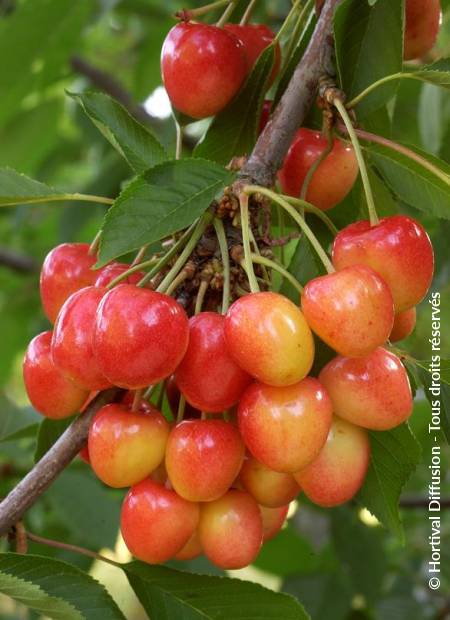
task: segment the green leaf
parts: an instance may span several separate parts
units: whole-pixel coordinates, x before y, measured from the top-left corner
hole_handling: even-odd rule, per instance
[[[112,259],[145,245],[159,240],[190,225],[205,212],[210,204],[234,178],[234,174],[215,163],[197,159],[187,159],[167,162],[157,166],[138,177],[125,188],[106,215],[101,240],[100,253],[98,266],[104,265]]]
[[[59,620],[102,620],[106,618],[113,620],[125,620],[124,616],[104,587],[94,579],[79,569],[62,561],[43,556],[33,555],[21,555],[13,553],[1,553],[0,558],[0,592],[10,597],[43,615]]]
[[[36,423],[30,424],[8,434],[0,438],[0,443],[18,441],[22,439],[33,438],[37,435],[40,425]]]
[[[276,593],[256,584],[235,579],[186,573],[160,566],[150,566],[135,561],[123,567],[131,585],[147,613],[154,620],[230,620],[289,620],[305,620],[309,617],[299,603],[288,595]]]
[[[37,439],[37,443],[34,458],[35,462],[39,461],[71,423],[75,418],[71,417],[60,420],[45,419],[40,423]]]
[[[314,550],[312,546],[307,539],[303,537],[296,531],[292,525],[288,525],[288,527],[282,529],[275,538],[265,543],[261,551],[253,565],[264,571],[285,577],[313,572],[319,568],[319,563],[320,557]]]
[[[381,522],[403,541],[403,530],[399,514],[398,503],[401,491],[403,487],[415,469],[421,458],[421,449],[419,444],[406,423],[390,431],[376,432],[370,432],[371,448],[371,460],[364,484],[357,497],[358,502],[369,510]]]
[[[341,85],[349,100],[357,95],[367,87],[381,78],[401,71],[403,56],[402,34],[403,6],[401,2],[392,2],[392,0],[378,0],[374,6],[360,0],[344,0],[336,9],[334,20],[334,28],[337,66]],[[395,94],[397,82],[389,82],[368,95],[358,106],[358,118],[361,118],[385,103]]]
[[[104,136],[127,161],[133,170],[138,174],[166,160],[167,155],[163,147],[150,130],[142,125],[129,114],[122,105],[105,94],[92,92],[94,93],[70,94],[73,98],[79,102],[88,116]]]
[[[0,441],[9,441],[28,435],[30,427],[35,425],[38,415],[30,408],[19,408],[0,392]]]
[[[416,161],[407,156],[392,149],[378,144],[371,144],[363,147],[369,154],[388,185],[399,198],[409,205],[440,218],[450,219],[450,166],[441,160],[417,148],[408,146],[408,148],[437,168],[443,179]],[[449,180],[443,180],[447,174]]]
[[[16,113],[23,98],[36,90],[40,90],[55,80],[61,78],[67,70],[66,66],[71,53],[77,50],[81,33],[90,16],[93,6],[91,0],[34,0],[30,2],[20,2],[9,17],[0,20],[0,91],[2,95],[0,102],[0,125],[2,125]]]
[[[0,206],[6,206],[39,202],[44,202],[47,200],[64,199],[65,194],[61,193],[54,189],[38,181],[32,179],[10,168],[0,168]]]
[[[289,578],[283,585],[283,591],[290,593],[301,599],[306,609],[314,620],[348,620],[351,615],[351,611],[352,591],[348,582],[348,578],[340,568],[340,566],[335,566],[333,572],[327,572],[323,570],[315,574]]]
[[[274,45],[270,45],[261,54],[245,84],[233,102],[214,118],[203,140],[196,148],[194,152],[196,157],[204,157],[222,164],[226,164],[235,156],[249,154],[256,140],[260,117],[268,80],[274,64]]]
[[[325,273],[324,268],[306,237],[302,236],[298,242],[289,265],[288,270],[300,283],[304,285],[310,280]],[[281,288],[281,293],[289,298],[293,301],[298,304],[299,298],[298,292],[286,279]]]

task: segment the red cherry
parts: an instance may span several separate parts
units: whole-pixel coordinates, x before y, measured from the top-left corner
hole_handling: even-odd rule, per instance
[[[306,376],[312,366],[314,355],[314,341],[309,327],[300,309],[287,298],[274,292],[262,292],[243,296],[232,304],[225,317],[224,330],[227,347],[230,354],[240,366],[255,378],[269,385],[290,385],[296,383]]]
[[[370,267],[384,279],[390,288],[394,299],[395,311],[399,313],[419,303],[427,293],[433,277],[434,261],[432,245],[424,228],[412,218],[402,215],[384,217],[377,225],[371,226],[368,221],[361,221],[351,224],[339,232],[334,241],[332,256],[334,266],[339,270],[352,265],[361,264]]]
[[[370,457],[370,446],[367,431],[336,417],[333,422],[327,441],[325,445],[315,460],[295,475],[305,494],[315,504],[325,507],[335,506],[350,500],[358,492],[362,485],[368,468]]]
[[[147,479],[133,486],[126,496],[122,507],[121,518],[121,530],[125,543],[132,554],[142,561],[154,564],[165,562],[172,558],[183,549],[196,530],[199,520],[199,506],[180,497],[174,492],[149,479]]]
[[[284,506],[273,508],[263,506],[259,506],[261,512],[263,523],[263,541],[266,542],[276,536],[284,524],[286,520],[289,509],[289,504]]]
[[[45,313],[52,323],[56,320],[59,311],[63,304],[70,295],[80,289],[93,284],[98,274],[93,268],[97,258],[88,254],[90,245],[82,243],[66,243],[57,246],[46,256],[40,273],[40,294]]]
[[[394,323],[389,339],[391,342],[395,342],[400,341],[406,338],[413,332],[416,322],[416,308],[414,307],[395,315]]]
[[[51,345],[53,361],[60,371],[77,385],[85,389],[93,391],[105,389],[111,385],[102,373],[93,353],[92,344],[96,313],[99,303],[105,293],[105,289],[90,286],[73,293],[63,305],[56,321]]]
[[[140,411],[134,412],[120,404],[110,404],[101,408],[94,417],[90,427],[88,442],[90,461],[92,468],[100,480],[111,487],[117,488],[128,487],[141,481],[148,476],[160,465],[164,458],[166,445],[169,434],[169,425],[160,412],[152,407],[152,412],[146,413]]]
[[[186,544],[173,558],[180,561],[186,561],[191,560],[197,557],[202,554],[202,549],[198,533],[196,530],[194,533]]]
[[[89,453],[88,444],[86,443],[84,447],[80,450],[78,455],[80,459],[84,460],[83,461],[89,465],[90,465],[90,457]]]
[[[175,374],[176,382],[179,389],[192,406],[203,411],[219,413],[236,404],[245,389],[252,380],[250,376],[236,364],[228,352],[224,335],[224,316],[214,312],[203,312],[189,319],[189,344],[185,355]]]
[[[356,158],[352,147],[335,137],[332,150],[320,164],[314,173],[307,189],[306,200],[322,210],[330,209],[342,201],[352,188],[358,175],[359,170]],[[311,167],[327,147],[328,141],[320,132],[305,128],[300,128],[297,133],[290,147],[278,176],[283,192],[295,197],[299,197],[306,175]]]
[[[273,101],[269,100],[265,100],[262,107],[260,121],[258,130],[259,134],[263,131],[268,122],[269,122],[272,109],[272,107]]]
[[[98,309],[93,343],[96,359],[102,372],[113,384],[130,389],[138,389],[158,382],[173,373],[184,356],[188,345],[189,327],[187,315],[181,305],[169,296],[145,289],[126,284],[120,284],[105,295]]]
[[[167,380],[166,387],[166,393],[170,408],[173,415],[177,416],[179,405],[180,396],[180,392],[176,384],[175,375],[173,375]],[[201,417],[201,411],[193,407],[186,401],[184,412],[184,419],[197,419]]]
[[[389,430],[404,422],[411,414],[413,405],[410,385],[406,371],[398,357],[386,350],[380,347],[367,356],[360,358],[351,358],[339,356],[331,360],[322,370],[318,377],[327,390],[333,404],[333,410],[336,415],[354,424],[373,430]]]
[[[284,506],[294,499],[300,492],[300,488],[292,475],[287,473],[276,472],[267,467],[252,456],[245,457],[239,476],[239,481],[244,489],[249,492],[258,504],[272,508],[276,508]]]
[[[223,27],[234,35],[243,43],[247,66],[247,72],[250,73],[262,52],[272,43],[275,37],[275,33],[267,26],[262,24],[248,24],[242,25],[229,23]],[[271,74],[268,86],[272,85],[279,71],[281,60],[281,51],[278,42],[275,47],[274,64]]]
[[[260,550],[263,537],[262,517],[258,506],[254,499],[247,493],[234,489],[229,491],[219,499],[201,505],[199,532],[200,541],[205,555],[217,566],[226,570],[243,568],[253,562]]]
[[[244,444],[235,426],[222,420],[188,420],[176,425],[170,434],[167,446],[165,463],[168,475],[172,485],[179,495],[191,501],[210,501],[221,497],[229,488],[237,476],[242,465],[244,454]]]
[[[30,343],[24,358],[23,367],[23,375],[26,390],[31,403],[35,409],[48,418],[59,419],[68,417],[80,411],[88,395],[87,391],[78,387],[64,376],[54,364],[51,353],[51,347],[52,331],[47,331],[36,336]]]
[[[432,49],[437,39],[440,24],[441,14],[440,0],[406,0],[405,5],[405,22],[404,45],[404,59],[409,60],[422,57]]]
[[[293,386],[273,387],[258,383],[251,385],[246,391],[240,401],[238,413],[239,429],[246,445],[255,458],[269,468],[277,472],[292,473],[298,471],[314,459],[326,441],[332,418],[332,404],[324,388],[316,378],[307,377]]]
[[[123,274],[132,267],[131,265],[122,263],[113,262],[102,268],[98,274],[94,284],[99,287],[105,287],[115,279]],[[135,285],[146,275],[142,271],[137,271],[121,281],[123,283]]]
[[[343,270],[313,279],[305,286],[302,298],[302,308],[309,325],[319,337],[337,352],[348,357],[357,357],[367,355],[387,341],[393,325],[394,315],[392,295],[384,280],[370,268],[360,265],[356,265]]]
[[[173,106],[181,112],[195,119],[199,119],[215,115],[227,105],[239,90],[247,74],[247,63],[243,45],[235,36],[226,30],[215,26],[197,23],[183,23],[176,24],[169,32],[163,44],[161,59],[161,68],[164,85]]]

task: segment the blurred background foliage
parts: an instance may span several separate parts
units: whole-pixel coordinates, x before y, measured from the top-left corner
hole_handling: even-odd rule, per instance
[[[182,6],[173,0],[0,0],[0,166],[9,166],[60,189],[114,197],[130,176],[129,169],[66,93],[90,89],[105,90],[117,98],[144,123],[148,123],[164,144],[173,149],[174,128],[160,84],[159,58],[162,41],[173,22],[171,15]],[[402,510],[406,541],[404,545],[384,530],[369,514],[351,505],[325,512],[302,501],[283,533],[266,546],[253,569],[236,572],[244,578],[260,580],[266,585],[297,595],[315,620],[371,619],[420,620],[450,617],[450,544],[450,510],[443,511],[442,589],[434,594],[427,589],[428,524],[426,508]],[[38,332],[49,328],[39,304],[38,269],[47,251],[62,241],[90,241],[101,223],[105,208],[88,203],[72,205],[59,203],[0,209],[0,496],[4,495],[32,465],[37,442],[32,436],[42,418],[28,408],[21,381],[21,361],[27,342]],[[122,494],[105,488],[91,474],[88,466],[78,460],[63,474],[28,515],[29,528],[37,534],[96,549],[108,549],[120,558],[126,555],[117,537],[118,516]],[[385,112],[373,114],[369,120],[378,132],[425,149],[450,163],[450,91],[405,79]],[[434,287],[444,295],[442,352],[450,350],[449,255],[450,222],[422,214],[405,205],[399,206],[424,222],[436,248],[437,266]],[[130,618],[141,618],[138,604],[114,569],[95,566],[87,558],[31,544],[33,552],[60,557],[91,571],[108,584]],[[405,496],[426,498],[429,478],[428,404],[420,393],[411,425],[423,447],[424,459],[405,489]],[[404,345],[417,359],[429,359],[430,308],[425,300],[419,308],[417,329]],[[261,0],[254,17],[277,29],[290,7],[287,0]],[[442,28],[435,56],[450,56],[450,0],[445,0]],[[4,599],[0,613],[1,618],[26,617],[26,612]],[[217,573],[204,559],[188,563],[187,569]],[[39,431],[38,450],[51,442],[51,430],[43,426]],[[443,473],[448,471],[449,453],[444,451]],[[442,492],[450,496],[449,474]],[[183,2],[185,8],[202,2]]]

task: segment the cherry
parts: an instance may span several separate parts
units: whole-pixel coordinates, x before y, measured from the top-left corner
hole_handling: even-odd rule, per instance
[[[23,374],[25,386],[29,399],[34,408],[46,417],[54,419],[60,419],[68,417],[78,412],[88,397],[88,392],[80,388],[66,378],[54,364],[51,353],[51,347],[52,331],[46,331],[34,337],[28,346],[23,363]]]
[[[395,315],[394,323],[389,339],[392,342],[396,342],[402,340],[406,338],[413,332],[416,322],[416,308],[414,307]]]
[[[149,478],[131,487],[123,503],[121,515],[121,532],[128,549],[137,559],[153,564],[165,562],[172,558],[183,549],[196,530],[199,520],[199,506],[180,497],[174,492],[155,482]]]
[[[174,557],[175,560],[185,561],[193,559],[197,557],[202,554],[202,549],[197,529],[185,545]]]
[[[190,404],[197,409],[215,413],[221,412],[236,404],[245,389],[251,381],[251,377],[237,365],[228,352],[224,335],[224,316],[214,312],[203,312],[189,319],[189,344],[185,355],[175,374],[177,386]]]
[[[397,215],[383,218],[377,225],[371,226],[368,221],[361,221],[351,224],[339,232],[334,241],[332,256],[334,266],[339,270],[352,265],[361,264],[370,267],[384,279],[390,288],[393,296],[396,314],[416,305],[424,298],[432,282],[434,264],[433,249],[429,238],[423,227],[416,221],[408,216]]]
[[[324,388],[316,378],[307,377],[293,386],[273,387],[258,383],[251,385],[246,391],[240,401],[238,412],[239,429],[246,445],[255,458],[269,468],[277,472],[292,473],[299,471],[315,458],[326,441],[332,418],[332,404]]]
[[[123,263],[113,262],[102,268],[98,274],[94,284],[99,287],[105,287],[118,277],[122,275],[131,268],[131,265]],[[145,275],[142,271],[138,271],[126,277],[122,282],[129,284],[137,284]]]
[[[406,0],[405,7],[404,59],[409,60],[422,57],[432,49],[436,41],[439,30],[441,14],[440,0]]]
[[[307,283],[302,296],[302,309],[309,324],[315,333],[332,348],[342,355],[355,357],[367,355],[387,340],[393,326],[394,314],[392,295],[385,281],[371,269],[362,265],[356,265],[334,273],[318,277]]]
[[[310,203],[323,210],[327,210],[332,208],[342,201],[352,188],[358,175],[359,170],[357,162],[352,146],[343,142],[339,138],[334,138],[332,150],[318,166],[310,180],[305,198]],[[305,128],[300,128],[297,133],[290,147],[278,176],[283,192],[295,197],[299,197],[306,175],[311,167],[327,147],[329,140],[320,132]]]
[[[247,72],[250,73],[262,52],[272,43],[275,37],[275,33],[267,26],[262,24],[248,24],[242,25],[230,23],[223,27],[234,35],[240,40],[244,47],[247,65]],[[281,51],[278,42],[275,47],[274,64],[270,77],[268,88],[272,85],[280,68],[281,58]]]
[[[286,520],[289,509],[289,504],[274,508],[263,506],[259,507],[261,512],[263,524],[263,541],[266,542],[276,536],[284,524]]]
[[[90,465],[90,457],[89,453],[88,444],[86,443],[81,450],[80,450],[78,454],[79,458],[83,460],[86,464]]]
[[[98,478],[111,487],[120,488],[130,486],[141,481],[152,473],[164,459],[166,445],[169,434],[169,425],[160,412],[154,408],[149,412],[138,411],[134,412],[125,406],[118,404],[110,404],[103,407],[95,414],[89,430],[88,447],[91,466]]]
[[[200,541],[205,555],[217,566],[226,570],[243,568],[253,562],[261,548],[263,536],[263,530],[261,513],[257,504],[251,496],[243,491],[232,489],[219,499],[201,505],[199,528]]]
[[[111,385],[102,373],[93,353],[92,342],[95,324],[95,319],[98,306],[105,293],[105,289],[98,287],[90,286],[82,289],[72,294],[63,305],[56,321],[51,345],[53,361],[60,371],[77,385],[85,389],[95,391],[107,388]]]
[[[105,295],[98,309],[93,344],[96,359],[103,374],[115,385],[130,389],[138,389],[158,382],[172,374],[184,356],[188,345],[189,327],[187,315],[181,305],[169,296],[127,284],[120,284]]]
[[[240,40],[227,30],[206,24],[182,22],[173,27],[169,32],[163,44],[161,59],[161,68],[164,85],[173,106],[181,112],[195,119],[199,119],[215,115],[227,105],[239,90],[247,74],[247,61],[244,47]]]
[[[65,243],[55,247],[45,258],[40,275],[40,291],[42,303],[46,315],[52,323],[56,320],[59,311],[66,299],[73,293],[82,288],[93,284],[98,274],[92,270],[97,258],[88,254],[90,245],[83,243]]]
[[[188,420],[177,424],[170,434],[167,446],[165,463],[170,482],[177,493],[182,497],[191,501],[210,501],[221,497],[229,488],[237,476],[242,465],[244,454],[244,445],[238,431],[235,426],[222,420]]]
[[[300,488],[294,478],[291,474],[276,472],[267,467],[252,456],[248,456],[244,461],[242,468],[239,475],[239,481],[244,489],[251,494],[258,504],[271,508],[276,508],[286,505],[300,493]]]
[[[320,372],[319,379],[326,389],[332,401],[334,413],[340,417],[354,424],[373,430],[389,430],[404,422],[411,414],[413,405],[411,389],[406,371],[398,357],[381,347],[364,357],[358,358],[351,358],[339,356],[331,360]]]
[[[370,460],[370,445],[367,431],[337,417],[334,420],[326,443],[315,460],[295,475],[305,494],[313,503],[325,507],[332,507],[349,501],[358,491],[362,486]]]
[[[274,292],[261,292],[243,296],[232,304],[225,317],[224,330],[226,343],[229,353],[242,368],[254,377],[266,384],[278,386],[295,384],[307,375],[312,365],[314,354],[314,341],[309,327],[300,309],[287,298]]]
[[[167,380],[166,387],[166,393],[168,401],[171,411],[174,416],[177,416],[179,406],[180,396],[180,392],[176,384],[175,375],[173,375]],[[196,419],[201,417],[201,411],[193,407],[186,401],[184,412],[184,419]]]

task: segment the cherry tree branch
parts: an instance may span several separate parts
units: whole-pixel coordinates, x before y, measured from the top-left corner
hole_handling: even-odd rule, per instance
[[[0,267],[6,267],[14,271],[21,273],[32,273],[38,270],[37,264],[33,258],[29,256],[15,252],[6,248],[0,247]]]

